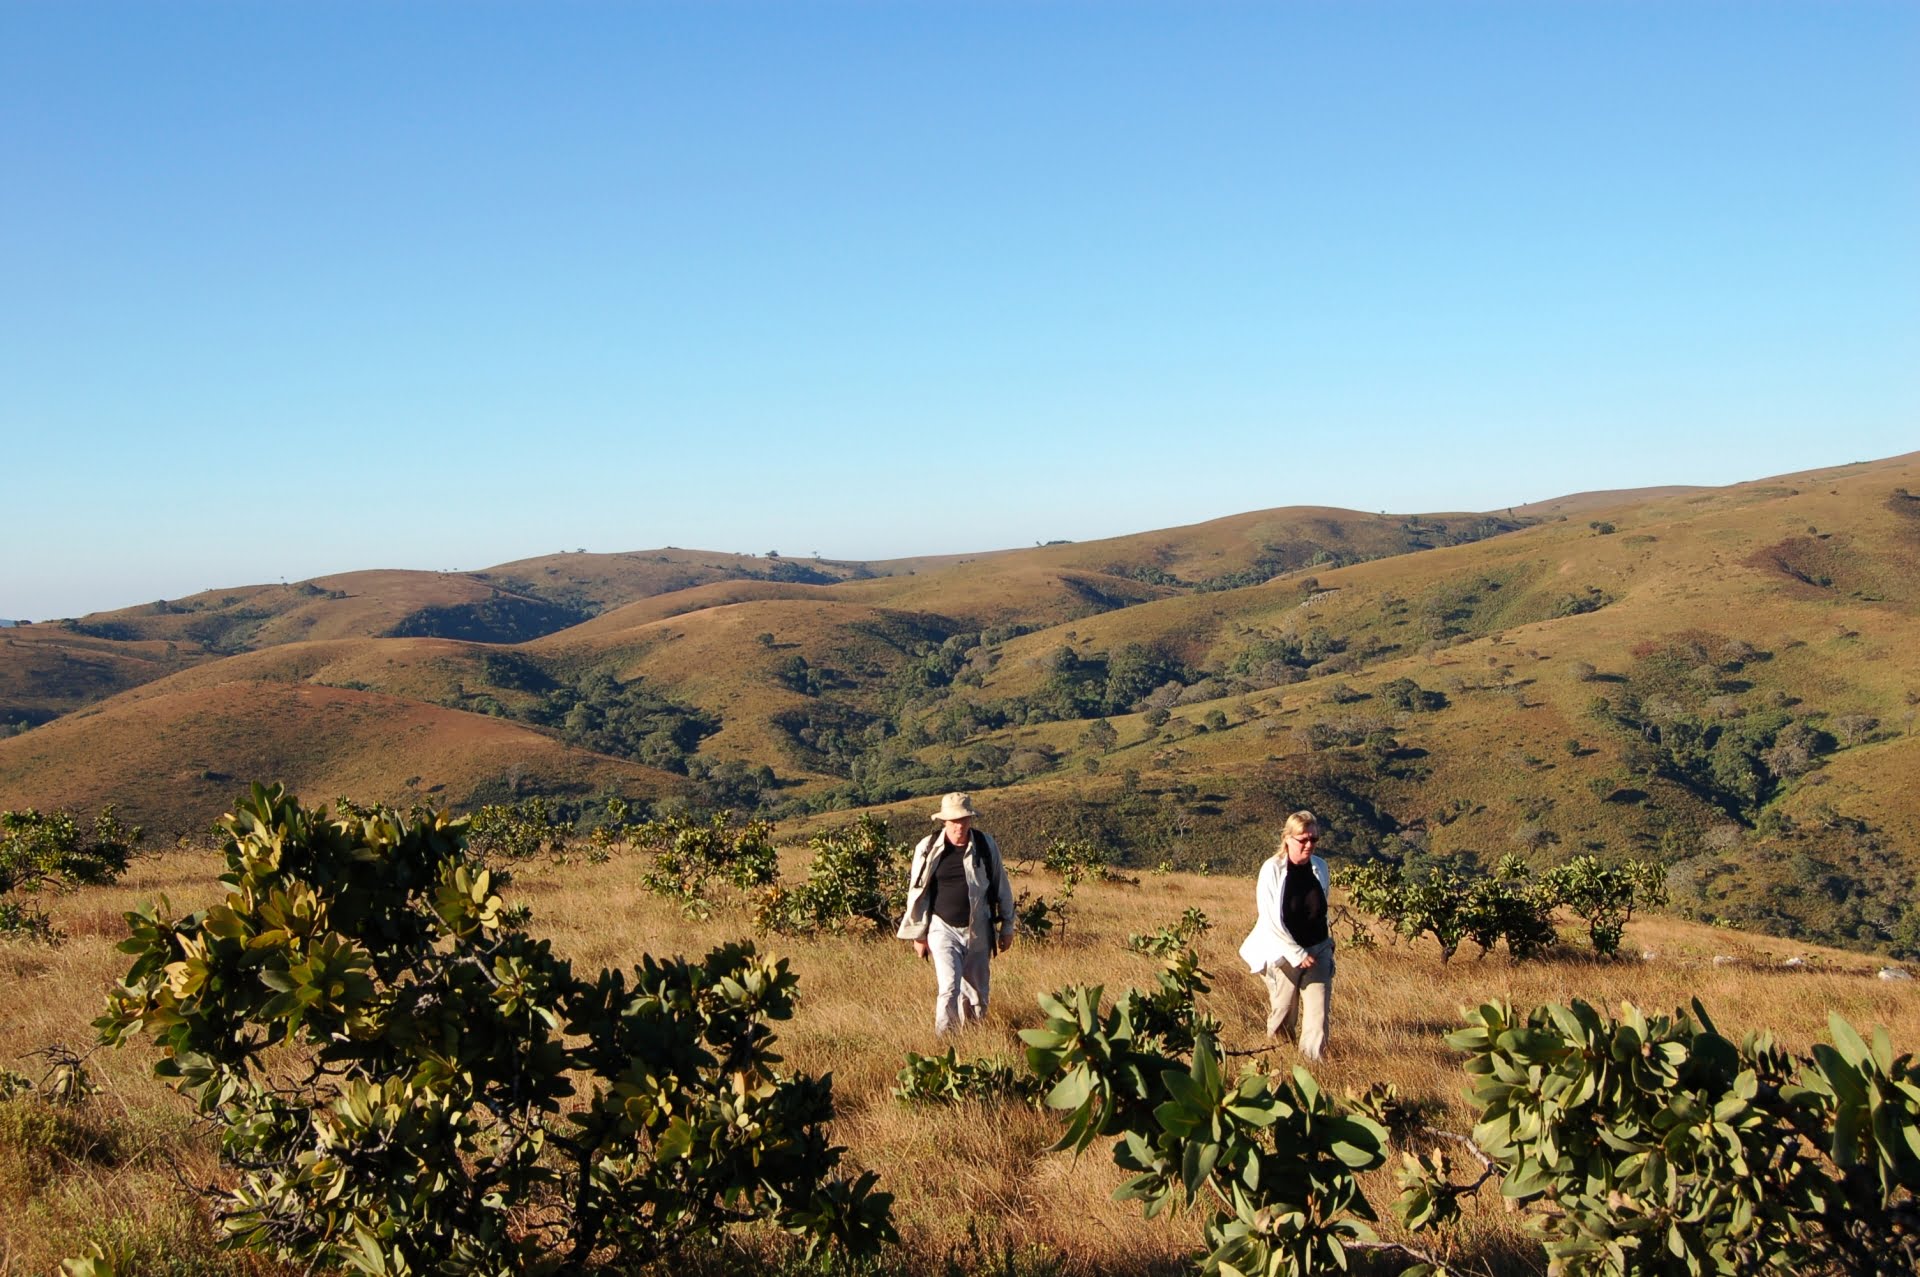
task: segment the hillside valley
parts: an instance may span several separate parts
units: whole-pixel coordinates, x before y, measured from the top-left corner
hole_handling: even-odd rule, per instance
[[[201,831],[248,779],[274,777],[311,796],[475,806],[545,794],[590,823],[615,795],[645,812],[727,807],[767,815],[796,833],[862,808],[919,822],[933,794],[972,789],[999,833],[1021,845],[1068,833],[1104,839],[1136,864],[1238,870],[1266,852],[1278,816],[1304,805],[1331,819],[1336,856],[1487,867],[1511,850],[1545,865],[1582,853],[1656,857],[1668,866],[1675,910],[1700,921],[1902,953],[1919,952],[1920,775],[1920,453],[1731,486],[1585,493],[1491,514],[1378,515],[1317,508],[1276,509],[1115,539],[926,558],[846,562],[677,550],[544,556],[471,573],[355,572],[286,585],[240,587],[3,632],[0,666],[0,806],[84,809],[108,802],[165,833]]]

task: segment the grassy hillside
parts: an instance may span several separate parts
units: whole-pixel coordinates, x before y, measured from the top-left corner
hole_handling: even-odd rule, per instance
[[[447,759],[502,731],[556,760],[503,788],[579,795],[645,775],[628,796],[735,805],[805,820],[864,805],[896,810],[953,787],[990,791],[1023,837],[1078,829],[1119,843],[1138,864],[1242,865],[1275,815],[1304,804],[1334,816],[1347,853],[1489,865],[1510,850],[1547,864],[1581,852],[1656,856],[1671,866],[1678,906],[1694,916],[1866,947],[1919,948],[1920,799],[1911,788],[1920,650],[1920,454],[1728,487],[1581,494],[1534,507],[1536,522],[1471,515],[1390,516],[1289,508],[1098,542],[866,564],[670,551],[530,559],[477,574],[354,574],[342,598],[309,596],[250,631],[275,642],[223,657],[164,635],[197,613],[149,613],[127,637],[28,627],[1,649],[0,684],[23,722],[94,702],[107,723],[140,721],[149,738],[123,747],[174,774],[268,775],[262,764],[309,753],[313,711],[289,689],[336,689],[421,713]],[[186,828],[204,823],[219,799],[190,785],[146,789],[155,774],[87,762],[107,748],[72,715],[0,743],[0,793],[131,801]],[[339,773],[357,747],[368,794],[396,794],[421,770],[377,735],[381,718],[335,718]],[[210,696],[239,707],[252,687],[265,707],[216,759],[188,748],[206,730],[173,725]],[[503,628],[531,619],[512,602],[587,619],[504,643]],[[362,632],[324,642],[278,641],[300,615]],[[219,605],[261,611],[293,589],[272,586]],[[489,760],[466,767],[465,792],[482,793]]]
[[[1173,1211],[1150,1222],[1111,1194],[1122,1178],[1101,1143],[1081,1157],[1049,1150],[1061,1131],[1058,1118],[1005,1098],[950,1108],[907,1107],[891,1095],[906,1052],[934,1053],[931,971],[893,940],[757,938],[760,945],[789,958],[802,983],[799,1013],[777,1029],[790,1067],[833,1074],[838,1117],[833,1132],[854,1167],[875,1170],[894,1195],[903,1248],[884,1272],[1146,1277],[1183,1271],[1200,1227],[1193,1212]],[[1443,967],[1429,942],[1362,949],[1343,938],[1334,996],[1330,1057],[1313,1071],[1333,1096],[1389,1081],[1437,1126],[1463,1132],[1472,1124],[1459,1057],[1441,1041],[1466,1006],[1501,998],[1522,1006],[1581,997],[1609,1012],[1625,1000],[1665,1012],[1699,997],[1730,1036],[1768,1027],[1784,1050],[1800,1053],[1825,1037],[1829,1010],[1862,1027],[1887,1024],[1897,1051],[1920,1044],[1920,1007],[1907,986],[1873,979],[1877,963],[1852,954],[1743,936],[1677,920],[1645,917],[1630,924],[1625,949],[1650,958],[1600,964],[1570,949],[1536,964],[1461,957]],[[112,1237],[144,1247],[154,1271],[281,1274],[284,1270],[218,1253],[183,1187],[220,1177],[212,1136],[189,1123],[184,1102],[149,1077],[152,1048],[141,1040],[87,1061],[104,1090],[53,1128],[0,1120],[0,1277],[45,1273],[87,1241]],[[1151,985],[1156,962],[1126,949],[1126,936],[1174,921],[1186,907],[1202,908],[1216,924],[1197,946],[1214,985],[1203,1004],[1220,1019],[1223,1046],[1240,1051],[1260,1047],[1265,995],[1233,953],[1253,918],[1249,879],[1174,873],[1080,887],[1061,938],[1044,947],[1023,943],[994,964],[991,1014],[956,1043],[960,1057],[1019,1061],[1018,1030],[1041,1024],[1036,995],[1074,984]],[[208,851],[173,851],[140,861],[119,886],[86,889],[56,901],[56,920],[72,937],[59,949],[0,942],[0,1058],[12,1063],[52,1042],[85,1045],[109,983],[125,971],[120,913],[164,893],[182,913],[217,899],[216,860]],[[695,954],[750,933],[743,905],[729,902],[697,921],[642,886],[646,858],[617,846],[609,863],[520,861],[508,899],[533,906],[535,928],[578,966],[631,966],[644,954]],[[1509,1277],[1544,1273],[1542,1253],[1494,1192],[1468,1200],[1465,1224],[1446,1244],[1459,1270]],[[676,1267],[675,1272],[801,1271],[756,1263],[780,1238],[750,1237],[749,1252]],[[1391,1164],[1368,1177],[1365,1189],[1382,1214],[1397,1192]],[[1053,876],[1032,868],[1017,876],[1017,889],[1056,893]],[[1240,1062],[1286,1071],[1296,1059],[1283,1047]],[[1000,829],[1001,806],[987,806],[987,825]],[[797,875],[800,856],[789,851],[785,873]]]
[[[130,819],[149,822],[162,835],[205,829],[201,813],[219,813],[254,777],[282,777],[305,792],[399,803],[426,801],[468,809],[531,792],[588,795],[610,789],[649,799],[671,793],[677,779],[651,768],[569,747],[548,735],[483,715],[459,712],[386,695],[308,683],[236,680],[203,687],[156,687],[50,724],[9,741],[0,761],[0,787],[9,807],[80,810],[116,801]]]
[[[0,723],[45,721],[182,667],[290,643],[372,637],[441,637],[500,644],[520,642],[566,628],[628,603],[720,582],[832,582],[873,572],[864,565],[781,562],[747,556],[671,549],[609,555],[565,554],[518,561],[478,572],[359,571],[290,583],[236,587],[8,630],[11,642],[0,648]]]

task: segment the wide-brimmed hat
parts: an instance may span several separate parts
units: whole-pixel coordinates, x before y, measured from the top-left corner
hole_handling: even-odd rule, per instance
[[[953,821],[975,818],[980,814],[974,809],[969,794],[962,792],[953,792],[945,795],[942,800],[940,809],[932,815],[932,819],[938,821]]]

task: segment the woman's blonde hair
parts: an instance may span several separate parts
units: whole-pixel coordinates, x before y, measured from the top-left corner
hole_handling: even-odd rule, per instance
[[[1311,811],[1300,810],[1292,813],[1287,817],[1280,840],[1277,842],[1274,854],[1277,856],[1285,854],[1285,837],[1305,832],[1312,832],[1316,837],[1322,832],[1322,827],[1316,816]]]

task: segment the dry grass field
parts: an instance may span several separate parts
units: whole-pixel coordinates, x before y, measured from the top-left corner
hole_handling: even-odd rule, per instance
[[[1197,1239],[1197,1219],[1178,1213],[1148,1223],[1109,1196],[1120,1177],[1099,1145],[1079,1159],[1049,1150],[1059,1128],[1053,1116],[1013,1103],[925,1108],[903,1106],[890,1093],[906,1052],[939,1050],[930,1028],[932,972],[896,940],[760,938],[763,948],[789,957],[801,980],[801,1008],[781,1034],[792,1067],[833,1072],[839,1112],[834,1135],[894,1193],[903,1246],[887,1267],[898,1272],[1145,1274],[1178,1272]],[[1765,1028],[1796,1053],[1823,1037],[1829,1010],[1861,1026],[1887,1024],[1899,1048],[1920,1044],[1920,992],[1913,983],[1876,980],[1877,960],[1655,917],[1630,924],[1622,962],[1596,962],[1571,943],[1559,959],[1528,964],[1462,956],[1444,967],[1428,945],[1345,946],[1339,960],[1330,1058],[1314,1071],[1334,1094],[1389,1080],[1451,1130],[1470,1125],[1455,1055],[1441,1041],[1465,1005],[1498,998],[1522,1005],[1581,997],[1609,1010],[1628,998],[1649,1009],[1672,1009],[1697,996],[1729,1034]],[[146,1077],[152,1055],[138,1045],[94,1055],[87,1064],[103,1088],[60,1132],[33,1134],[14,1105],[0,1105],[0,1277],[46,1273],[89,1240],[116,1237],[144,1246],[153,1273],[273,1271],[206,1250],[208,1231],[182,1187],[217,1175],[207,1135],[189,1129],[181,1101]],[[1016,1030],[1039,1023],[1036,994],[1081,982],[1117,990],[1151,981],[1155,963],[1124,948],[1127,935],[1174,921],[1187,906],[1202,907],[1216,924],[1199,945],[1228,1049],[1259,1048],[1265,998],[1233,953],[1252,919],[1251,882],[1237,877],[1147,873],[1136,883],[1082,884],[1062,934],[1047,946],[1022,945],[997,962],[990,1018],[957,1040],[961,1056],[1018,1058]],[[140,860],[122,882],[61,897],[55,915],[71,938],[59,948],[0,942],[0,1063],[32,1074],[31,1052],[57,1042],[80,1047],[124,958],[114,951],[123,910],[163,892],[183,911],[215,898],[215,853],[173,850]],[[534,926],[579,966],[630,966],[645,952],[696,954],[747,932],[745,910],[730,906],[697,923],[642,887],[640,857],[617,848],[608,864],[541,860],[518,863],[508,897],[534,909]],[[1539,1273],[1545,1266],[1517,1220],[1493,1200],[1476,1203],[1461,1234],[1442,1241],[1470,1272]],[[1396,1193],[1389,1168],[1374,1174],[1367,1190],[1381,1212]],[[1295,1063],[1284,1047],[1245,1062],[1280,1071]],[[1052,876],[1030,868],[1015,885],[1051,893]],[[714,1260],[715,1271],[739,1271],[739,1256]],[[788,854],[785,875],[801,872],[798,855]]]

